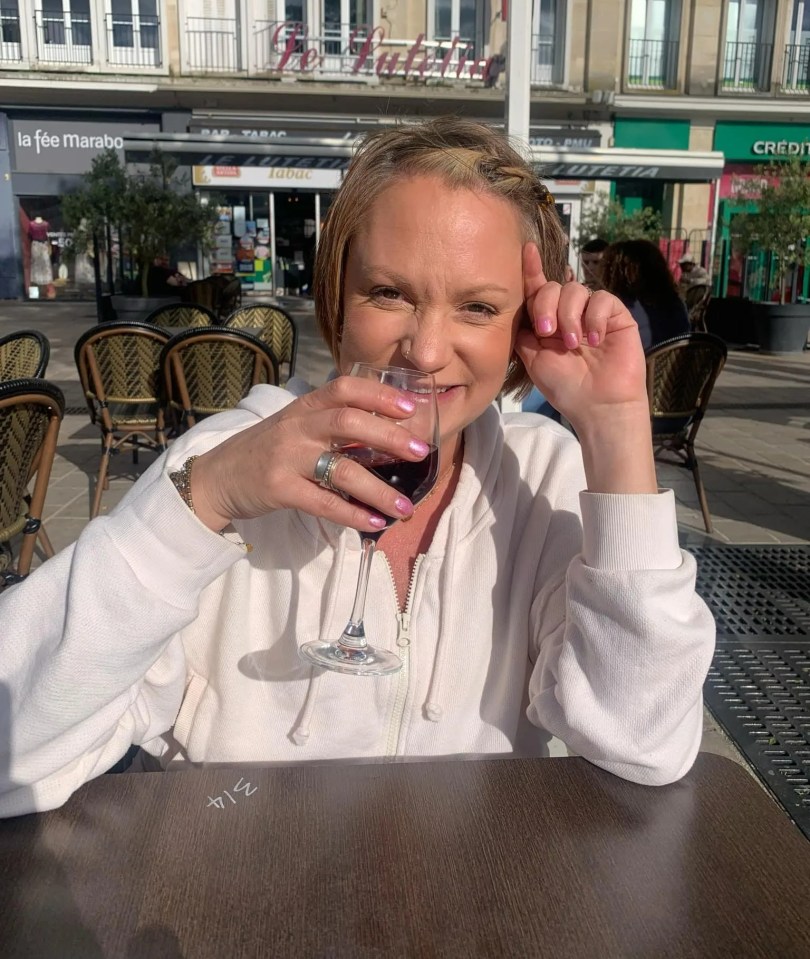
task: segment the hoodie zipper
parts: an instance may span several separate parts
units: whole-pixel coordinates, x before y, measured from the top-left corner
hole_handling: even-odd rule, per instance
[[[397,652],[403,664],[397,678],[397,690],[393,710],[389,721],[386,739],[386,755],[391,756],[396,755],[401,731],[407,697],[410,675],[410,630],[411,608],[415,582],[424,554],[419,554],[416,558],[407,590],[404,611],[397,611],[397,635],[396,640]],[[390,565],[383,553],[395,596],[396,596],[396,587]]]

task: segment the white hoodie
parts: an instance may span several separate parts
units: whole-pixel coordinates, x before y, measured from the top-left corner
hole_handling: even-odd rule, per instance
[[[569,433],[534,413],[502,417],[493,405],[465,431],[465,457],[458,486],[426,554],[418,558],[405,613],[400,614],[386,558],[379,552],[373,561],[365,621],[370,643],[398,651],[405,667],[392,677],[364,678],[311,669],[298,657],[297,646],[313,638],[337,638],[349,616],[359,569],[359,534],[289,509],[236,525],[239,535],[254,546],[250,553],[204,527],[185,506],[167,476],[186,459],[282,408],[293,396],[280,388],[259,386],[235,410],[210,418],[181,438],[151,467],[110,515],[91,521],[75,543],[0,597],[0,708],[5,688],[11,727],[0,731],[0,816],[54,808],[84,782],[108,769],[136,742],[165,764],[174,760],[229,763],[474,754],[547,755],[553,736],[578,754],[621,777],[658,785],[682,777],[694,760],[701,739],[702,687],[713,650],[715,624],[694,590],[695,561],[678,547],[673,494],[619,495],[581,493],[585,483],[579,446]]]

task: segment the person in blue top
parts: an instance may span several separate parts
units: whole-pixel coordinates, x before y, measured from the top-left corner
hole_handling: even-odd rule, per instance
[[[645,351],[667,339],[690,332],[687,307],[681,298],[666,261],[658,246],[649,241],[639,239],[615,242],[606,250],[602,260],[601,277],[604,288],[621,300],[638,324],[642,343]]]

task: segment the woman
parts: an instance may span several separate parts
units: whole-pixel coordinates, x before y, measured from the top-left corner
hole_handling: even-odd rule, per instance
[[[601,277],[605,289],[617,296],[627,308],[638,324],[643,349],[647,350],[669,338],[685,334],[690,331],[687,308],[681,297],[663,254],[657,246],[647,240],[628,240],[615,243],[608,247],[603,256]]]
[[[413,461],[426,453],[406,427],[412,403],[395,389],[345,375],[300,396],[260,386],[235,410],[207,420],[184,436],[146,473],[114,512],[91,522],[75,544],[0,597],[0,632],[15,637],[0,662],[0,679],[11,688],[11,754],[4,762],[0,812],[7,815],[59,805],[83,782],[109,768],[136,742],[163,766],[175,759],[226,763],[474,753],[547,755],[555,740],[618,775],[645,783],[669,782],[688,771],[700,743],[701,690],[713,647],[713,620],[694,592],[695,561],[678,549],[673,495],[657,492],[645,388],[644,360],[636,324],[617,298],[563,280],[564,238],[548,191],[502,137],[473,122],[450,119],[373,134],[358,152],[330,209],[318,252],[314,290],[318,320],[341,374],[357,361],[408,366],[432,372],[440,388],[441,462],[437,491],[417,507],[351,460],[340,458],[330,480],[349,500],[314,481],[316,462],[336,443],[355,441]],[[309,669],[297,651],[308,639],[339,636],[352,605],[360,553],[359,531],[380,529],[386,515],[411,519],[384,532],[374,561],[364,624],[371,643],[395,649],[405,663],[399,674],[374,680]],[[503,418],[493,402],[503,387],[521,393],[534,383],[572,421],[581,442],[540,416]]]

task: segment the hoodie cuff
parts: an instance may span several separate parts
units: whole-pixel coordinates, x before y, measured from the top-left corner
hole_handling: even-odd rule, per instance
[[[679,544],[674,492],[670,490],[660,490],[658,494],[616,494],[580,492],[580,504],[583,526],[583,562],[589,567],[606,570],[676,569],[681,566],[682,556]]]
[[[162,472],[139,495],[130,501],[127,509],[99,520],[106,525],[106,533],[127,561],[140,582],[149,590],[179,608],[196,608],[201,590],[213,582],[240,558],[245,556],[245,549],[228,538],[208,529],[186,506],[166,472]]]

